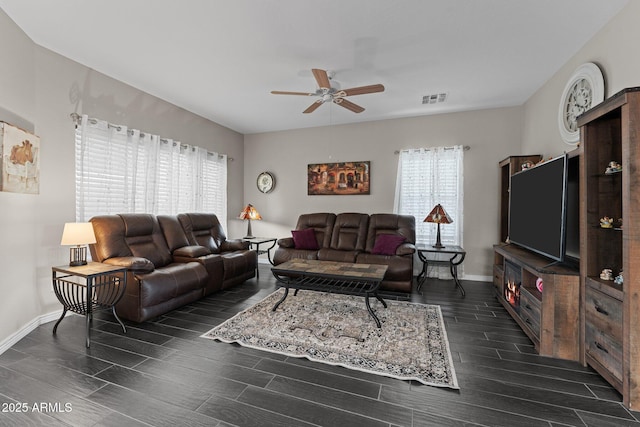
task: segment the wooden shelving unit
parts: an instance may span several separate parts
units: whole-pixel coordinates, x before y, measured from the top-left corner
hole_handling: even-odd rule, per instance
[[[510,179],[512,175],[522,170],[522,165],[527,162],[537,163],[543,159],[541,155],[509,156],[499,163],[501,180],[500,205],[500,237],[501,244],[494,246],[493,282],[498,299],[531,340],[541,355],[571,360],[581,360],[580,311],[579,307],[580,297],[579,270],[557,265],[549,267],[550,260],[527,250],[504,243],[508,240]],[[544,284],[544,292],[540,292],[536,287],[536,282],[540,278]],[[507,288],[514,285],[517,289],[516,298]],[[577,150],[571,155],[579,155],[581,150]]]
[[[581,325],[584,338],[581,361],[593,367],[622,394],[625,405],[634,410],[640,409],[640,201],[638,190],[640,178],[640,88],[629,88],[618,93],[579,117],[583,153],[580,166],[581,198],[580,250],[581,266]],[[622,271],[624,283],[619,286],[610,280],[601,280],[600,275],[604,268],[612,270],[614,277]],[[612,160],[623,165],[620,173],[604,173]],[[606,216],[614,219],[614,228],[602,228],[599,220]]]
[[[500,229],[499,242],[505,242],[508,237],[509,202],[510,179],[513,174],[522,170],[522,165],[528,162],[537,163],[542,159],[542,155],[519,155],[515,156],[510,156],[499,162],[501,183],[500,186],[501,191],[500,198]]]

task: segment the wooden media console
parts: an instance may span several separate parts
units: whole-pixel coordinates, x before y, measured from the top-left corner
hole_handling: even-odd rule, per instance
[[[580,282],[579,271],[562,265],[550,265],[549,259],[513,245],[501,244],[494,246],[494,282],[497,298],[534,344],[537,351],[541,355],[576,361],[580,361]],[[542,293],[536,284],[542,282]]]

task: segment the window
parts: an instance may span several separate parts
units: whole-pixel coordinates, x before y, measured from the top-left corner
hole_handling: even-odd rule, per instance
[[[398,170],[395,199],[395,212],[400,214],[413,215],[416,219],[416,244],[425,244],[432,245],[436,242],[437,224],[424,222],[424,219],[436,204],[440,204],[454,221],[450,224],[441,224],[441,240],[443,244],[463,245],[463,157],[464,149],[461,145],[453,147],[443,147],[402,150],[399,156]]]
[[[76,172],[76,221],[84,222],[97,215],[126,213],[176,214],[182,212],[214,212],[226,229],[226,199],[227,175],[226,156],[208,152],[204,148],[190,146],[168,139],[89,118],[85,114],[76,128],[75,156]]]

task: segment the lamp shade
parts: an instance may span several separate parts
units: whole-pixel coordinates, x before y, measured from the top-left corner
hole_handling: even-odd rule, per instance
[[[87,247],[83,245],[96,243],[96,240],[92,224],[90,223],[66,223],[64,227],[63,233],[61,241],[61,245],[75,246],[70,251],[69,265],[75,267],[85,265],[87,264]]]
[[[238,218],[240,219],[247,220],[261,220],[262,218],[258,211],[257,211],[253,205],[249,204],[243,209]]]
[[[247,235],[243,238],[248,239],[252,239],[255,237],[252,235],[251,224],[251,220],[261,220],[262,218],[258,211],[249,203],[243,210],[240,214],[238,218],[244,220],[248,220],[247,227]]]
[[[79,245],[92,244],[96,243],[96,240],[92,224],[90,223],[66,223],[64,227],[63,233],[60,245]]]
[[[438,203],[431,211],[424,220],[424,222],[429,222],[437,224],[437,237],[435,245],[432,246],[435,248],[441,249],[445,247],[441,242],[440,224],[448,224],[453,222],[452,218],[447,214],[443,207]]]
[[[448,224],[453,222],[452,218],[447,214],[443,207],[438,203],[431,211],[424,220],[424,222],[428,222],[442,224]]]

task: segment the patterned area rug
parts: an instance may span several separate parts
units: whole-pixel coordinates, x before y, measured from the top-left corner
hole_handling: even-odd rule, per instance
[[[387,300],[387,310],[375,298],[371,298],[371,304],[382,324],[382,328],[378,328],[366,309],[363,297],[306,291],[299,291],[295,297],[292,290],[285,301],[273,313],[272,308],[285,291],[280,289],[260,302],[209,331],[203,337],[294,357],[304,357],[310,360],[405,380],[415,380],[427,385],[454,388],[458,386],[440,307],[436,305],[429,305]]]

